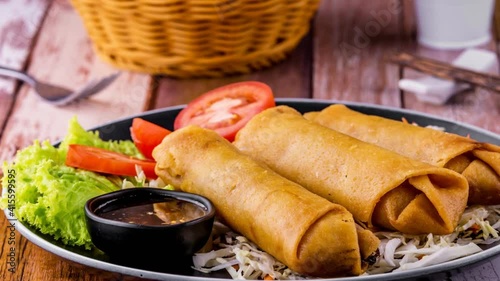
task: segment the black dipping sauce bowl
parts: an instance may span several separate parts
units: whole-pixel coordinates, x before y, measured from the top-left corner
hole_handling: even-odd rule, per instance
[[[112,260],[124,262],[128,265],[139,264],[149,264],[153,261],[163,264],[174,264],[191,260],[192,255],[201,249],[207,242],[211,235],[215,214],[214,206],[207,198],[194,194],[157,188],[138,187],[125,189],[109,193],[89,199],[86,203],[85,208],[86,221],[88,230],[93,243],[96,247],[107,254]],[[184,201],[191,203],[204,210],[204,215],[195,219],[175,224],[155,225],[148,225],[115,220],[102,217],[105,214],[128,207],[154,203],[159,203],[173,200]]]

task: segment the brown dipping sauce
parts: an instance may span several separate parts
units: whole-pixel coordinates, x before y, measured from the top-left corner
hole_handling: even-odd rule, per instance
[[[127,223],[154,226],[179,224],[199,218],[205,215],[206,211],[202,206],[186,201],[175,199],[170,199],[172,200],[156,203],[149,203],[131,206],[127,206],[105,212],[99,213],[98,215],[103,218]]]

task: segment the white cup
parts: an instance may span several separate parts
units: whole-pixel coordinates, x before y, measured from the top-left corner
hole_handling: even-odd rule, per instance
[[[484,44],[491,40],[491,30],[495,1],[493,0],[414,0],[417,24],[417,39],[419,43],[430,48],[441,49],[460,49],[472,47]]]

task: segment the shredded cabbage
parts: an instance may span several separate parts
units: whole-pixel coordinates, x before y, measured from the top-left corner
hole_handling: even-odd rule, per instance
[[[500,221],[500,205],[494,206],[471,206],[465,210],[454,232],[448,235],[407,235],[397,232],[374,232],[381,241],[377,258],[375,263],[369,267],[364,275],[371,275],[408,270],[442,263],[483,251],[478,245],[489,244],[499,241]],[[214,250],[206,253],[196,253],[193,258],[194,269],[207,273],[224,269],[230,274],[233,279],[262,279],[267,276],[277,280],[286,279],[291,280],[314,279],[294,272],[242,236],[227,229],[227,227],[223,230],[219,230],[222,236],[214,236]],[[218,224],[218,228],[222,227]]]
[[[298,280],[309,279],[294,272],[270,255],[260,249],[253,243],[246,238],[232,231],[227,231],[214,240],[214,244],[218,248],[206,253],[198,253],[193,256],[193,268],[199,271],[206,273],[212,272],[224,269],[230,274],[233,279],[242,279],[246,280],[259,279],[270,277],[276,280]]]
[[[169,190],[174,190],[174,188],[171,184],[167,184],[159,177],[156,179],[148,179],[140,166],[136,165],[136,177],[126,177],[120,178],[121,182],[121,187],[122,189],[138,187],[148,187],[161,188]]]

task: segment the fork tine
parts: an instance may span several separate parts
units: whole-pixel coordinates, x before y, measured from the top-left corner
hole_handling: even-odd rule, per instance
[[[55,101],[51,101],[52,104],[58,106],[63,106],[68,104],[74,101],[89,97],[99,92],[105,88],[118,77],[121,72],[119,71],[105,77],[97,80],[93,80],[86,85],[82,88],[74,92],[70,95],[62,99]]]
[[[101,79],[92,81],[86,86],[82,89],[80,90],[84,93],[82,93],[79,98],[85,98],[93,95],[103,90],[121,74],[121,72],[116,72],[114,73]]]

